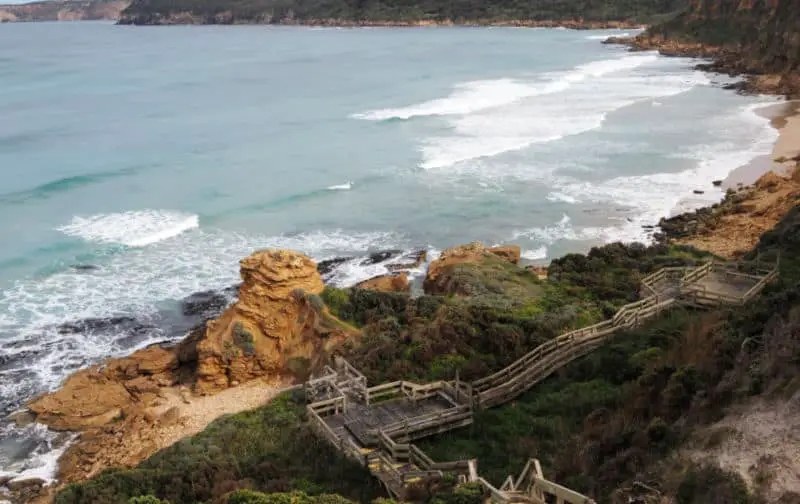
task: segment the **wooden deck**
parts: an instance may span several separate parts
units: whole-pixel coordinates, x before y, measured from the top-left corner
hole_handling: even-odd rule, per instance
[[[512,502],[578,504],[594,503],[591,499],[543,478],[538,461],[532,459],[517,479],[510,476],[500,488],[496,488],[477,474],[476,460],[436,463],[410,442],[472,423],[473,409],[491,407],[511,401],[560,368],[601,346],[615,332],[636,326],[675,306],[684,305],[707,307],[723,304],[743,304],[759,294],[766,284],[777,277],[777,266],[764,268],[760,265],[717,263],[711,262],[694,268],[674,267],[662,269],[642,279],[641,300],[624,306],[610,319],[591,326],[568,332],[535,348],[505,368],[475,382],[443,381],[426,384],[400,381],[367,387],[366,377],[341,358],[331,367],[326,367],[322,375],[306,383],[309,416],[313,428],[345,454],[360,462],[384,483],[390,494],[402,499],[406,488],[427,478],[441,476],[444,472],[455,473],[464,481],[477,481],[486,488],[492,501],[507,504]]]

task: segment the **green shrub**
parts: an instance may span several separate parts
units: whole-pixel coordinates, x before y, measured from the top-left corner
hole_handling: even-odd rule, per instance
[[[155,497],[151,495],[147,495],[145,496],[133,497],[129,499],[128,504],[170,504],[169,501],[162,500]]]
[[[326,306],[324,302],[320,296],[316,294],[310,294],[306,296],[308,300],[313,309],[318,311],[322,310]]]
[[[290,493],[265,493],[248,490],[240,490],[231,494],[228,499],[228,504],[354,504],[352,501],[338,495],[326,494],[311,496],[302,491],[298,491]]]
[[[305,406],[302,398],[296,403],[288,393],[276,398],[267,406],[250,411],[219,418],[199,434],[181,441],[155,454],[135,468],[106,470],[92,480],[68,485],[55,498],[56,504],[120,504],[135,496],[150,495],[178,504],[209,502],[237,489],[250,488],[268,493],[293,491],[296,485],[306,489],[311,480],[327,493],[338,493],[366,503],[382,493],[378,483],[365,468],[343,457],[330,445],[311,432],[305,421]]]

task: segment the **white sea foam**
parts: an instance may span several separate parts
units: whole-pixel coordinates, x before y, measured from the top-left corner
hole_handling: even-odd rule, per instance
[[[500,79],[496,80],[473,81],[462,83],[457,85],[450,96],[407,107],[380,109],[352,115],[353,118],[375,121],[380,121],[390,119],[408,119],[419,116],[433,116],[466,114],[503,105],[511,104],[520,99],[536,94],[537,89],[525,83],[512,79]]]
[[[335,185],[334,185],[327,187],[327,190],[348,190],[352,189],[353,185],[352,182],[349,181],[343,184]]]
[[[535,227],[523,230],[514,231],[512,234],[513,239],[525,238],[530,239],[538,243],[543,243],[547,245],[551,245],[561,240],[577,241],[600,240],[607,239],[612,231],[612,227],[584,227],[576,230],[572,224],[572,219],[565,214],[556,224],[543,227]]]
[[[602,41],[606,40],[610,37],[614,36],[615,37],[630,37],[632,36],[630,32],[623,32],[621,33],[607,33],[599,35],[590,35],[585,37],[586,40],[598,40]]]
[[[176,236],[186,231],[199,226],[199,220],[197,215],[173,211],[155,210],[144,210],[107,214],[103,214],[86,217],[75,216],[69,224],[63,226],[57,229],[66,234],[82,238],[88,241],[119,244],[131,247],[144,247]]]
[[[521,254],[521,258],[529,260],[541,260],[547,258],[547,250],[548,250],[546,246],[542,246],[536,249],[528,250],[524,250]]]
[[[570,71],[550,74],[545,80],[526,82],[508,78],[504,79],[473,81],[457,84],[452,92],[448,97],[437,99],[406,107],[380,109],[351,115],[357,119],[380,121],[390,119],[408,119],[420,116],[437,116],[464,115],[512,104],[523,99],[560,92],[565,90],[575,83],[623,70],[634,68],[659,59],[655,54],[642,54],[592,62],[580,65]]]
[[[29,479],[40,479],[49,484],[55,481],[58,468],[57,460],[75,439],[77,435],[72,436],[66,440],[61,440],[56,446],[55,442],[60,437],[44,425],[37,423],[33,423],[23,427],[18,427],[13,424],[5,425],[0,435],[7,436],[13,431],[17,438],[26,440],[28,445],[35,445],[30,456],[25,459],[12,462],[0,470],[0,477],[11,477],[11,482]]]
[[[472,109],[467,113],[450,115],[446,118],[449,134],[433,136],[423,139],[419,148],[422,159],[418,166],[426,170],[435,169],[462,170],[465,163],[495,157],[503,153],[525,149],[537,144],[545,144],[600,128],[609,114],[642,100],[673,96],[710,82],[701,72],[672,75],[648,70],[651,65],[657,69],[664,63],[656,54],[644,54],[594,62],[578,66],[569,71],[541,76],[541,82],[529,85],[538,91],[517,98],[513,104],[504,104],[493,107]]]
[[[573,204],[578,203],[578,201],[575,197],[565,194],[558,192],[550,192],[546,197],[547,200],[553,202],[563,202]]]
[[[583,201],[623,206],[630,209],[618,226],[575,231],[566,226],[547,228],[549,233],[538,232],[550,238],[559,236],[563,239],[579,239],[594,236],[605,241],[650,241],[650,232],[641,226],[656,224],[661,217],[693,210],[719,201],[724,195],[722,189],[714,187],[711,182],[724,179],[733,170],[746,164],[756,157],[770,154],[778,133],[769,125],[769,121],[754,112],[764,104],[755,104],[743,107],[729,116],[716,121],[728,130],[722,133],[729,139],[714,144],[694,147],[689,151],[675,153],[674,157],[694,161],[691,168],[678,172],[616,177],[600,182],[581,181],[568,177],[555,177],[549,182],[557,188],[558,193]],[[703,194],[694,194],[695,189],[701,189]],[[538,231],[532,231],[534,237]]]

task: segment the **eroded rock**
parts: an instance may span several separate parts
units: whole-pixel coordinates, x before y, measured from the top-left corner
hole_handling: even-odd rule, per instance
[[[388,292],[406,292],[410,291],[410,285],[407,271],[401,271],[401,272],[378,276],[359,283],[355,286],[358,288],[377,291]]]

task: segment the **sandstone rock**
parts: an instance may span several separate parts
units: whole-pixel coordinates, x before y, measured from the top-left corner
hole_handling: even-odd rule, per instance
[[[44,423],[57,430],[79,430],[94,426],[104,425],[142,407],[144,403],[157,397],[160,382],[172,383],[172,376],[178,365],[178,360],[174,350],[153,346],[135,352],[128,357],[109,360],[105,363],[82,370],[70,376],[58,391],[38,397],[29,404],[29,408],[36,416],[37,421]]]
[[[386,275],[377,276],[357,284],[356,287],[362,289],[386,292],[408,292],[410,289],[410,285],[407,272],[403,271],[402,272]]]
[[[315,362],[321,359],[326,350],[348,336],[339,325],[328,326],[323,322],[332,319],[317,296],[325,288],[315,263],[303,254],[281,250],[258,251],[240,262],[243,282],[240,288],[238,300],[217,319],[208,323],[204,336],[196,345],[197,357],[197,379],[194,390],[203,394],[212,393],[228,387],[233,381],[241,383],[264,375],[283,373],[288,359],[303,357]]]
[[[14,412],[10,414],[5,419],[12,422],[19,427],[24,427],[33,423],[36,419],[35,414],[28,409],[23,409]]]
[[[495,255],[512,263],[512,264],[516,264],[519,262],[521,254],[521,250],[520,246],[516,245],[511,245],[507,246],[501,246],[489,248],[488,247],[487,251]]]

